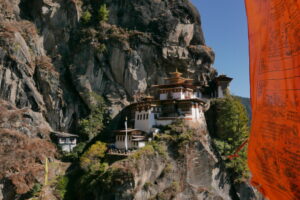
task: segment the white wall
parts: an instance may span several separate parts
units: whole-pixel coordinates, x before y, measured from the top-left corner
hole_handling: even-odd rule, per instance
[[[145,141],[141,141],[139,142],[138,143],[138,148],[141,148],[146,146],[146,145]]]
[[[185,94],[182,92],[172,92],[172,99],[184,99],[185,98]],[[167,100],[168,98],[168,93],[162,93],[164,94],[160,94],[160,100]]]
[[[134,128],[140,130],[144,131],[148,133],[150,132],[150,131],[154,124],[155,126],[155,120],[153,112],[152,114],[152,109],[154,108],[149,109],[151,110],[145,111],[140,111],[142,112],[136,111],[135,114],[135,123]],[[144,115],[148,115],[148,118],[145,118],[144,120]],[[138,118],[138,116],[142,116],[142,120],[141,118]]]
[[[166,93],[162,93],[161,95],[160,93],[160,100],[166,100],[167,98],[167,94]]]
[[[174,99],[184,99],[185,97],[184,93],[182,92],[174,92],[176,93],[172,93],[173,100]]]
[[[194,98],[202,98],[202,93],[200,92],[194,92]]]
[[[174,121],[172,120],[156,120],[156,125],[160,126],[159,125],[165,126],[170,124]]]
[[[127,145],[128,149],[137,148],[141,148],[145,146],[146,144],[146,142],[144,141],[138,141],[137,144],[133,144],[135,143],[133,142],[131,136],[128,136]],[[125,139],[119,140],[118,141],[116,137],[115,146],[118,149],[124,149],[122,150],[126,149],[125,146]]]
[[[125,149],[125,139],[120,141],[119,139],[118,141],[116,137],[115,145],[117,149]],[[129,149],[133,148],[133,144],[131,140],[131,138],[129,135],[127,138],[127,145],[128,149]]]
[[[66,152],[70,152],[72,151],[75,146],[76,148],[77,140],[76,138],[59,138],[58,141],[58,145],[61,147],[62,151]]]
[[[75,146],[76,148],[76,144],[60,144],[62,145],[58,145],[61,147],[62,151],[67,152],[71,152],[72,151]]]
[[[221,86],[218,86],[218,98],[223,98],[224,96],[223,91]]]

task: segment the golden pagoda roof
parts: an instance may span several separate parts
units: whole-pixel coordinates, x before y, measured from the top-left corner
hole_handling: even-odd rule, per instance
[[[163,78],[166,80],[167,80],[172,84],[184,83],[187,79],[181,76],[183,74],[179,72],[178,73],[177,67],[175,72],[172,72],[168,73],[172,76],[168,78]]]
[[[176,71],[174,72],[170,72],[169,74],[173,75],[180,76],[183,74],[179,72],[177,68],[176,67]]]

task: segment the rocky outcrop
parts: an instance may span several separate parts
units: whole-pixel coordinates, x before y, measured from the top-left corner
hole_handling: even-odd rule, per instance
[[[7,102],[0,100],[0,154],[1,158],[0,173],[0,195],[0,199],[9,200],[15,199],[20,194],[26,193],[33,187],[35,183],[43,183],[45,174],[45,159],[48,158],[53,160],[56,154],[56,148],[51,142],[49,136],[51,129],[49,125],[45,120],[41,113],[33,112],[30,108],[19,109]]]
[[[195,136],[189,136],[190,140],[182,141],[156,143],[152,146],[147,146],[145,149],[135,153],[124,160],[116,162],[107,170],[107,173],[95,180],[104,180],[103,184],[96,184],[90,188],[93,191],[94,199],[133,199],[139,200],[148,199],[195,199],[208,200],[213,199],[228,200],[234,198],[230,191],[232,186],[229,179],[226,174],[219,159],[209,144],[209,136],[202,131]]]
[[[20,108],[29,107],[34,111],[43,113],[47,120],[54,129],[63,129],[70,128],[76,119],[78,119],[81,112],[79,108],[80,104],[80,99],[76,96],[72,90],[68,89],[68,82],[59,69],[64,67],[61,60],[59,63],[58,58],[62,59],[62,56],[57,55],[58,59],[53,56],[54,52],[49,53],[44,44],[49,44],[48,40],[44,35],[49,35],[50,33],[44,31],[42,35],[38,31],[40,27],[27,20],[21,18],[24,14],[25,6],[25,2],[13,1],[15,2],[6,1],[2,1],[2,6],[9,8],[2,17],[0,25],[0,97],[12,103]],[[34,7],[28,10],[37,12],[40,10],[35,10]],[[41,20],[35,23],[42,24]],[[16,5],[20,5],[20,8],[16,7]],[[45,19],[44,24],[48,24]]]
[[[93,15],[93,21],[97,20],[94,13],[99,3],[75,1],[37,0],[33,2],[28,0],[18,0],[12,1],[1,0],[3,9],[1,13],[1,69],[0,73],[1,91],[0,97],[13,103],[20,108],[30,107],[35,111],[43,112],[51,126],[56,129],[67,129],[73,126],[77,119],[86,113],[89,102],[89,93],[94,92],[105,97],[110,105],[113,117],[131,100],[134,94],[147,91],[152,84],[161,83],[166,75],[177,68],[197,80],[207,82],[215,75],[215,71],[211,66],[214,60],[214,54],[212,50],[205,46],[199,14],[191,3],[183,0],[177,1],[154,1],[150,0],[142,1],[119,1],[107,0],[100,3],[106,4],[110,12],[109,23],[93,23],[83,26],[79,23],[82,11],[90,10]],[[99,51],[99,44],[105,45],[105,51]]]
[[[129,1],[122,1],[106,0],[102,2],[107,4],[110,14],[108,23],[97,23],[96,26],[89,26],[89,28],[85,28],[81,38],[85,43],[78,42],[74,48],[78,50],[72,59],[71,71],[74,83],[76,81],[76,86],[83,99],[87,99],[86,94],[93,91],[103,95],[111,103],[112,115],[115,116],[132,98],[136,93],[148,91],[151,85],[159,83],[163,83],[163,79],[168,76],[168,72],[173,71],[177,68],[195,80],[207,82],[215,75],[215,71],[211,66],[214,60],[214,54],[212,50],[205,45],[201,25],[199,14],[190,2],[181,0],[177,1],[157,1],[149,0],[141,1],[137,0]],[[99,51],[99,45],[105,45],[105,50]],[[89,10],[88,3],[83,9]]]

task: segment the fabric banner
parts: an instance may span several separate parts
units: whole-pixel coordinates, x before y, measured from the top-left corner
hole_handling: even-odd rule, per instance
[[[252,176],[252,184],[268,198],[272,200],[300,200],[300,0],[245,0],[248,19],[249,36],[250,64],[251,99],[253,115],[251,133],[249,143],[248,162]]]

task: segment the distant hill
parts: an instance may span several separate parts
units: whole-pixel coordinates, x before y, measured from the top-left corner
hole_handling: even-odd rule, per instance
[[[248,116],[251,121],[252,118],[252,114],[251,105],[250,98],[243,97],[237,96],[235,96],[239,99],[240,99],[241,102],[245,107],[248,113]]]

